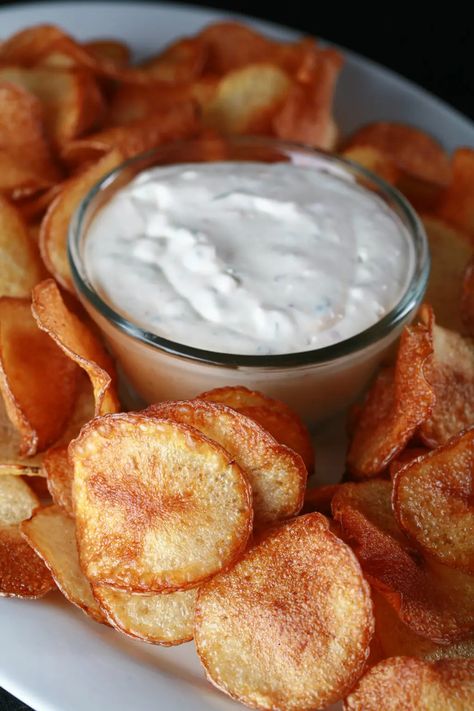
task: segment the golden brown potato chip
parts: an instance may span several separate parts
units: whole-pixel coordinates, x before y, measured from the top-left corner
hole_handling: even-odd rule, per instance
[[[124,157],[129,157],[146,151],[170,141],[189,137],[198,132],[198,117],[195,102],[189,101],[155,113],[151,116],[146,117],[122,126],[109,127],[96,134],[72,141],[65,145],[61,153],[62,158],[68,163],[73,164],[96,160],[114,148],[118,148]]]
[[[255,524],[259,525],[296,515],[301,508],[306,484],[306,472],[303,461],[295,452],[279,444],[255,422],[236,411],[221,404],[196,399],[182,402],[167,402],[149,407],[145,412],[161,418],[170,419],[193,427],[221,445],[247,474],[252,488]]]
[[[129,47],[123,42],[113,39],[99,39],[83,43],[83,47],[100,61],[104,60],[113,62],[118,68],[127,67],[130,63],[130,59],[131,53]]]
[[[96,336],[66,305],[56,284],[52,278],[42,282],[35,287],[32,294],[32,307],[33,315],[39,328],[47,333],[66,355],[86,372],[90,379],[94,392],[95,414],[105,414],[109,412],[117,412],[120,408],[115,386],[116,376],[113,362]]]
[[[399,170],[395,164],[387,154],[378,148],[368,145],[364,145],[360,146],[356,145],[345,149],[342,153],[342,157],[352,161],[376,174],[376,175],[392,185],[396,184],[400,174]]]
[[[474,629],[474,577],[424,559],[410,543],[396,523],[391,506],[391,482],[374,479],[366,482],[343,484],[333,497],[332,509],[335,519],[340,523],[344,539],[349,542],[357,556],[367,579],[387,600],[394,608],[402,621],[413,631],[419,635],[441,644],[459,641],[473,635]]]
[[[473,496],[474,484],[474,428],[455,437],[446,444],[418,459],[398,472],[394,479],[392,500],[395,515],[400,526],[407,536],[427,554],[442,563],[474,574],[474,500]]]
[[[59,194],[49,207],[42,221],[39,238],[40,251],[44,262],[48,270],[64,288],[74,293],[67,255],[67,237],[70,220],[76,209],[89,190],[107,173],[115,168],[123,161],[124,157],[117,148],[109,153],[77,175],[65,182]]]
[[[77,393],[78,377],[78,368],[70,359],[66,357],[53,341],[38,328],[32,315],[30,301],[3,296],[0,300],[0,390],[9,417],[21,436],[20,454],[30,456],[42,451],[59,438],[66,426],[72,411]]]
[[[45,271],[39,255],[37,246],[30,237],[27,227],[17,209],[0,195],[0,296],[29,297],[33,286],[44,277]]]
[[[333,484],[315,487],[311,487],[306,490],[305,494],[303,510],[305,513],[315,511],[322,513],[327,516],[331,516],[331,502],[333,497],[341,484]]]
[[[233,563],[245,548],[252,526],[252,507],[250,486],[244,473],[225,450],[191,427],[143,414],[121,414],[97,418],[85,426],[68,448],[74,469],[73,494],[81,566],[90,581],[131,592],[158,592],[191,588]]]
[[[72,484],[73,472],[72,465],[69,463],[67,446],[60,446],[48,450],[43,456],[41,470],[46,479],[49,492],[55,504],[72,517],[74,516],[72,497]]]
[[[231,696],[252,707],[292,711],[324,707],[342,697],[353,685],[361,673],[367,658],[373,630],[373,618],[370,591],[358,565],[349,548],[329,531],[327,519],[317,513],[297,518],[280,526],[251,548],[230,571],[216,576],[200,588],[196,607],[195,638],[196,648],[210,681]]]
[[[426,382],[424,367],[427,360],[433,351],[432,337],[430,328],[422,322],[415,325],[405,327],[401,337],[394,374],[389,370],[382,371],[374,382],[356,419],[347,457],[347,465],[350,472],[355,478],[367,478],[375,476],[384,470],[393,458],[403,449],[419,427],[428,417],[434,405],[434,395],[432,387]]]
[[[204,125],[218,130],[224,133],[240,133],[238,134],[268,132],[271,126],[272,118],[287,96],[291,86],[291,81],[288,75],[279,67],[269,63],[257,63],[229,72],[219,82],[215,95],[203,108],[203,119]]]
[[[457,331],[463,331],[463,324],[461,318],[461,304],[463,277],[467,266],[473,254],[473,244],[468,235],[464,234],[435,217],[425,215],[422,220],[428,237],[431,256],[431,268],[425,300],[433,307],[437,323],[446,328]]]
[[[470,148],[460,148],[455,151],[452,160],[452,178],[448,187],[444,192],[437,208],[437,214],[443,219],[474,237],[474,150]]]
[[[474,707],[474,659],[456,659],[433,662],[403,656],[386,659],[370,669],[362,678],[344,703],[345,711],[409,711],[466,711]]]
[[[152,595],[138,594],[131,594],[104,586],[95,585],[94,594],[111,625],[116,629],[132,637],[151,643],[166,646],[178,645],[191,640],[193,636],[194,614],[198,588],[170,593],[164,593]]]
[[[8,417],[2,397],[0,397],[0,475],[16,475],[37,476],[41,464],[42,454],[31,457],[25,457],[19,454],[21,441],[21,436],[16,428]]]
[[[219,75],[224,75],[234,70],[256,62],[262,61],[268,58],[274,46],[272,42],[253,29],[237,22],[230,21],[214,23],[204,28],[198,36],[199,40],[204,44],[207,52],[206,71]]]
[[[241,412],[255,421],[270,433],[278,442],[291,448],[301,456],[309,473],[313,472],[315,456],[311,436],[308,430],[298,415],[294,412],[282,401],[269,397],[260,392],[250,390],[243,386],[229,386],[211,390],[196,396],[200,399],[223,404]]]
[[[150,57],[138,66],[154,81],[167,82],[171,84],[179,84],[193,81],[199,77],[205,65],[207,53],[205,43],[198,37],[179,39],[157,55]]]
[[[69,601],[81,609],[95,621],[105,623],[105,618],[97,602],[92,594],[92,590],[79,565],[75,534],[74,521],[58,507],[53,505],[36,510],[31,518],[22,522],[20,526],[21,533],[35,552],[44,562],[51,573],[58,588]]]
[[[408,447],[400,453],[397,458],[391,461],[389,468],[390,479],[393,480],[396,475],[400,470],[428,452],[429,450],[424,447]]]
[[[24,481],[19,476],[0,476],[0,596],[31,598],[41,597],[54,587],[54,583],[49,572],[41,560],[26,542],[22,538],[19,527],[20,523],[31,515],[33,511],[39,504],[39,500]]]

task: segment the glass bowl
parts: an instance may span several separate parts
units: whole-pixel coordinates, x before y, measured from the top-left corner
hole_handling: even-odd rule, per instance
[[[387,354],[406,323],[410,321],[423,298],[429,273],[430,259],[426,236],[417,215],[401,194],[375,175],[350,161],[292,143],[257,137],[208,138],[176,142],[128,160],[100,180],[83,199],[71,221],[68,242],[68,255],[74,284],[81,301],[102,332],[128,381],[146,403],[172,399],[187,399],[212,388],[230,385],[243,385],[281,399],[297,411],[310,426],[331,416],[351,403],[366,386],[377,366]],[[83,249],[90,224],[98,210],[119,190],[139,173],[154,166],[223,160],[240,161],[289,162],[336,175],[342,179],[354,180],[377,193],[398,216],[412,240],[415,261],[412,278],[396,306],[374,325],[343,341],[314,350],[279,355],[241,355],[209,351],[174,342],[142,329],[119,313],[98,294],[88,277],[83,258]]]

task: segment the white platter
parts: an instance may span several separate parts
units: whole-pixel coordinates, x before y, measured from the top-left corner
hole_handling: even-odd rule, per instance
[[[91,621],[55,593],[38,602],[0,599],[0,685],[38,711],[143,711],[204,711],[237,709],[238,705],[213,689],[206,681],[191,644],[169,649],[159,648],[133,641]],[[194,33],[202,26],[225,16],[222,12],[169,4],[71,3],[41,3],[0,9],[0,40],[23,27],[38,23],[57,23],[81,39],[105,36],[124,38],[140,57],[181,35]],[[474,124],[439,100],[395,74],[365,59],[346,52],[346,63],[339,85],[336,101],[336,119],[345,134],[365,122],[386,119],[404,121],[420,126],[440,139],[449,150],[461,144],[474,146]],[[318,478],[321,483],[337,480],[342,472],[344,446],[341,423],[329,423],[317,436]],[[250,20],[255,26],[276,37],[290,39],[298,35],[294,31],[263,22]]]

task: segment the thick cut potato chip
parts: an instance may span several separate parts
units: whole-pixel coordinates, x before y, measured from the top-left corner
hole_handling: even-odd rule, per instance
[[[6,410],[10,419],[21,435],[20,454],[30,456],[42,451],[57,440],[65,429],[73,408],[77,392],[79,370],[73,361],[66,357],[53,341],[38,328],[32,315],[30,301],[2,296],[0,300],[0,391],[5,403]]]
[[[433,408],[435,399],[433,389],[426,380],[424,367],[433,350],[431,329],[422,322],[412,326],[405,327],[401,337],[394,375],[391,370],[382,371],[371,388],[361,409],[356,418],[347,457],[347,465],[350,472],[355,478],[367,478],[375,476],[384,470],[390,462],[407,444],[418,428],[428,417]]]
[[[315,513],[297,518],[280,526],[251,548],[229,572],[218,575],[199,589],[196,611],[195,634],[196,648],[210,681],[234,698],[250,706],[262,709],[283,709],[287,711],[322,708],[342,697],[353,685],[361,673],[367,658],[373,630],[373,619],[370,591],[358,565],[349,548],[330,532],[327,519]]]
[[[259,63],[246,66],[228,73],[220,81],[217,87],[215,95],[203,108],[203,119],[204,125],[218,130],[224,133],[235,133],[239,134],[269,132],[272,119],[287,96],[291,86],[291,81],[288,75],[279,67],[269,63]]]
[[[90,328],[68,309],[54,280],[49,279],[42,282],[35,287],[32,294],[32,307],[33,315],[39,328],[47,333],[65,354],[70,359],[83,369],[89,377],[93,388],[96,414],[105,414],[111,412],[117,412],[120,408],[115,386],[116,375],[115,368],[111,359],[100,342]]]
[[[270,433],[278,442],[291,448],[301,456],[309,473],[313,472],[315,455],[310,433],[298,415],[294,412],[282,401],[269,397],[260,392],[250,390],[243,386],[229,386],[211,390],[198,395],[198,399],[220,403],[241,412],[255,421]]]
[[[207,55],[205,43],[198,37],[180,39],[172,44],[159,54],[149,58],[140,64],[140,68],[154,81],[165,82],[172,84],[179,84],[193,81],[201,75],[206,61]]]
[[[442,563],[474,574],[474,428],[465,433],[457,436],[444,445],[399,471],[393,482],[393,507],[398,523],[407,536],[427,554]]]
[[[388,155],[380,149],[370,145],[365,145],[359,146],[357,145],[346,149],[342,153],[342,157],[362,166],[392,185],[396,184],[400,175],[400,171]]]
[[[91,188],[107,173],[115,168],[123,161],[124,157],[118,149],[114,149],[97,162],[88,167],[82,172],[68,180],[63,186],[60,193],[49,207],[42,221],[39,238],[39,244],[42,257],[48,270],[64,288],[74,293],[67,255],[67,237],[70,220],[80,202]]]
[[[437,209],[438,216],[474,237],[474,150],[470,148],[461,148],[456,150],[452,159],[452,179],[448,187],[444,192]]]
[[[474,660],[466,659],[443,660],[436,662],[429,662],[405,656],[386,659],[370,669],[362,678],[344,703],[345,711],[408,711],[466,711],[474,707]]]
[[[49,492],[55,504],[66,512],[69,516],[74,516],[72,497],[72,485],[73,471],[72,466],[69,462],[67,446],[55,447],[47,451],[42,458],[41,471],[46,478]]]
[[[332,500],[333,516],[340,523],[343,537],[353,548],[369,581],[387,600],[394,608],[402,621],[413,631],[419,635],[441,644],[459,641],[474,634],[474,577],[424,559],[404,535],[396,523],[391,506],[391,482],[376,479],[357,484],[349,483],[342,485]]]
[[[132,592],[158,592],[190,588],[231,564],[245,548],[252,526],[252,507],[250,486],[244,473],[225,450],[191,427],[142,414],[122,414],[97,418],[83,428],[78,438],[69,445],[69,454],[74,467],[73,496],[81,565],[89,581]]]
[[[247,474],[252,488],[255,521],[256,525],[267,523],[292,516],[298,513],[302,506],[306,480],[306,472],[303,461],[295,452],[279,444],[255,422],[236,411],[221,404],[196,399],[191,401],[172,402],[153,405],[145,411],[155,416],[173,420],[193,427],[221,445]]]
[[[70,518],[59,508],[53,505],[48,507],[37,509],[29,520],[25,520],[20,526],[21,533],[35,552],[44,562],[51,573],[57,586],[67,599],[82,610],[89,616],[98,622],[105,622],[105,618],[97,602],[92,594],[92,590],[79,565],[75,535],[74,521]]]
[[[19,525],[25,519],[31,516],[32,512],[39,504],[39,500],[25,482],[19,476],[0,476],[0,596],[30,598],[41,597],[54,587],[54,583],[48,570],[42,561],[24,540],[21,535]]]
[[[23,220],[17,209],[0,195],[0,296],[29,297],[32,289],[45,275],[45,271],[39,255],[37,246],[33,241]]]
[[[461,302],[464,272],[473,254],[473,243],[468,235],[455,229],[436,217],[424,215],[422,219],[428,237],[431,256],[431,269],[425,299],[433,307],[437,322],[440,326],[457,331],[463,331]]]
[[[152,595],[138,594],[132,594],[102,586],[94,586],[94,594],[111,625],[116,629],[134,638],[151,643],[166,646],[178,645],[191,640],[193,636],[194,614],[198,588],[170,593],[164,593]]]

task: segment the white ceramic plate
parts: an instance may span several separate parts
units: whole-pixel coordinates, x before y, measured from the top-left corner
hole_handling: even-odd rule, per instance
[[[36,602],[0,599],[0,685],[39,711],[149,711],[156,708],[165,711],[204,711],[237,709],[238,705],[216,691],[206,682],[192,644],[167,649],[155,647],[131,640],[89,620],[61,597],[58,592]],[[38,23],[57,23],[81,39],[105,36],[122,38],[130,44],[138,57],[157,50],[160,46],[181,35],[195,33],[201,26],[225,16],[222,12],[167,4],[72,3],[45,3],[0,9],[0,40],[23,27]],[[462,144],[474,146],[474,124],[431,95],[391,72],[346,51],[346,64],[339,83],[336,105],[336,119],[345,133],[368,121],[387,119],[409,122],[418,125],[436,136],[450,149]],[[317,438],[318,478],[322,483],[338,480],[342,471],[345,446],[340,423],[334,421],[320,431]],[[250,20],[262,30],[281,39],[291,39],[299,33],[267,23]]]

